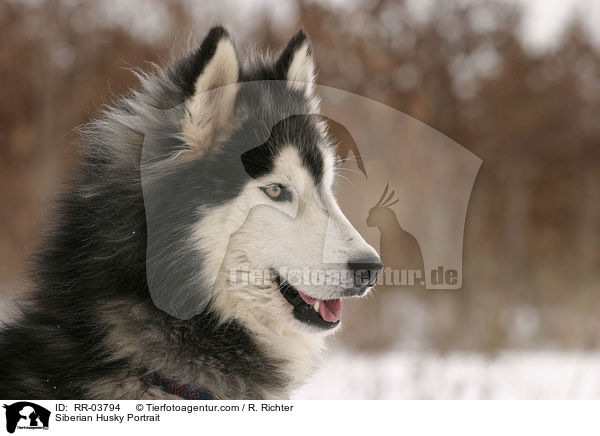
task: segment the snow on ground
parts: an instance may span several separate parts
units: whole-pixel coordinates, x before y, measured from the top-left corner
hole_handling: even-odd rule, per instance
[[[332,351],[327,355],[325,365],[314,375],[309,383],[294,394],[292,399],[600,399],[600,353],[568,352],[505,352],[492,357],[474,353],[453,353],[443,356],[438,354],[393,352],[376,355],[353,354],[342,351]]]

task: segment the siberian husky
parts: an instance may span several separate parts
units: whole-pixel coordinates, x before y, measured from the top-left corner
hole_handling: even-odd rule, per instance
[[[276,59],[250,51],[243,62],[227,31],[215,26],[198,47],[168,67],[156,67],[152,73],[138,73],[141,87],[106,108],[99,118],[81,129],[81,162],[69,188],[61,197],[54,221],[33,263],[31,299],[22,306],[22,313],[0,332],[0,397],[38,399],[285,399],[310,376],[322,354],[324,338],[340,327],[343,298],[361,297],[372,289],[383,267],[377,253],[347,221],[334,196],[336,152],[319,111],[320,102],[314,91],[315,66],[307,36],[300,30]],[[350,275],[353,281],[312,279],[324,272]]]

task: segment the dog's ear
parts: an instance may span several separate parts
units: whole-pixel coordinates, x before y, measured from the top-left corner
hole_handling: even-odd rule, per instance
[[[211,29],[199,48],[187,60],[183,73],[186,84],[183,88],[187,98],[185,115],[182,121],[182,133],[185,141],[195,152],[204,152],[214,141],[219,129],[225,125],[233,112],[238,89],[237,85],[240,72],[239,60],[233,43],[228,33],[223,27],[218,26]]]
[[[295,90],[302,91],[308,96],[312,95],[314,89],[315,69],[315,64],[309,40],[303,30],[300,30],[288,43],[279,58],[276,65],[277,71],[280,77],[284,80],[288,81],[288,87]]]

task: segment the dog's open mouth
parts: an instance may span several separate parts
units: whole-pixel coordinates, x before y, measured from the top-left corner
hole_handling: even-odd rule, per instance
[[[340,323],[342,311],[342,304],[341,299],[321,300],[315,299],[302,293],[289,283],[281,278],[278,273],[274,273],[274,279],[281,293],[288,303],[292,305],[294,309],[293,313],[296,319],[309,325],[318,327],[324,329],[334,328]]]

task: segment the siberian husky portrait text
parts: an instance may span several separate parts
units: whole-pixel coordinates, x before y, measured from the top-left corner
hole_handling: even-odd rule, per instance
[[[100,117],[81,128],[82,148],[80,167],[56,209],[56,214],[32,268],[33,294],[22,307],[22,314],[0,332],[0,398],[65,399],[208,398],[229,399],[285,399],[311,375],[323,352],[323,339],[340,327],[343,299],[363,296],[373,288],[383,267],[377,253],[346,220],[334,197],[336,153],[325,123],[319,115],[319,99],[314,90],[315,67],[308,38],[300,30],[278,56],[272,57],[253,51],[241,56],[225,28],[213,27],[197,49],[171,65],[138,75],[142,85],[106,108]],[[304,268],[313,271],[329,269],[350,275],[352,281],[333,284],[290,283],[285,271]],[[233,274],[266,272],[262,283],[232,280]]]

